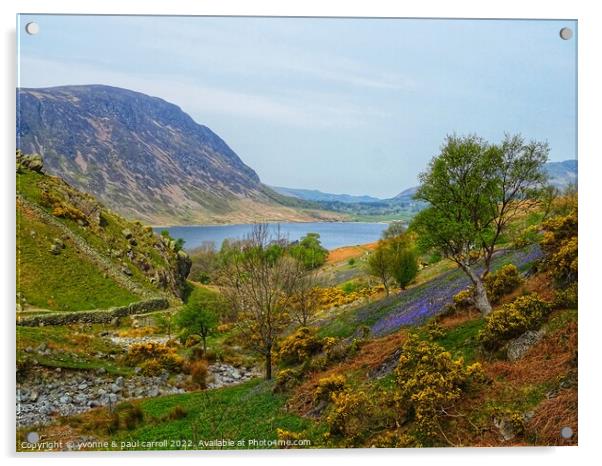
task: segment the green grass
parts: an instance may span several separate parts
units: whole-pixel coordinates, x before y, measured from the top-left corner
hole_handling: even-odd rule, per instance
[[[16,329],[17,363],[24,363],[28,360],[35,359],[40,365],[52,368],[58,367],[81,370],[92,370],[103,368],[109,373],[126,375],[132,373],[132,369],[118,364],[114,360],[95,357],[97,353],[110,354],[119,354],[121,349],[107,340],[97,336],[88,329],[84,331],[75,326],[22,327],[17,325]],[[43,342],[53,351],[48,355],[43,355],[36,352],[26,352],[27,347],[35,350]]]
[[[61,231],[53,225],[46,224],[33,213],[19,209],[17,217],[17,291],[21,292],[28,304],[38,308],[60,311],[76,311],[106,308],[128,304],[141,299],[123,288],[107,277],[69,240],[62,240],[66,247],[57,255],[50,253],[50,247],[55,238],[61,238]]]
[[[480,345],[477,340],[477,336],[484,324],[484,319],[478,318],[462,324],[450,330],[442,337],[435,341],[450,352],[454,358],[463,357],[466,363],[473,362],[476,358],[476,354]]]
[[[312,446],[319,446],[323,427],[310,420],[286,412],[284,406],[286,399],[284,395],[271,393],[272,384],[264,381],[254,380],[243,384],[220,389],[169,396],[145,400],[139,404],[145,416],[145,422],[141,427],[125,432],[118,432],[111,440],[120,441],[179,441],[184,439],[192,441],[191,449],[202,449],[204,445],[199,445],[199,441],[208,441],[218,439],[242,439],[273,440],[277,438],[276,428],[294,432],[304,432],[303,437],[312,440]],[[169,420],[168,415],[177,406],[182,407],[187,414],[183,419]],[[180,445],[167,445],[164,449],[181,449]],[[254,448],[253,445],[240,446],[236,448]]]

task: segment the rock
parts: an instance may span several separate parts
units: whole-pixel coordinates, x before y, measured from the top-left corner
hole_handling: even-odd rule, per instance
[[[107,371],[106,370],[104,367],[101,367],[96,370],[97,374],[102,375],[106,374]]]
[[[86,384],[88,383],[82,382],[78,387],[79,390],[83,390],[87,389],[88,385]]]
[[[132,276],[133,274],[131,270],[127,267],[125,267],[125,266],[121,268],[122,273],[128,276]]]
[[[147,391],[149,397],[158,397],[160,392],[158,387],[154,386]]]
[[[71,402],[71,398],[67,393],[59,398],[59,402],[62,404],[66,404]]]
[[[43,159],[41,155],[35,154],[29,154],[27,155],[21,155],[17,157],[17,167],[22,166],[28,168],[28,169],[39,173],[42,172],[43,166]]]
[[[130,230],[126,228],[127,229],[122,230],[122,235],[123,235],[125,239],[129,239],[133,236],[131,231]]]
[[[34,391],[32,391],[29,395],[29,401],[34,402],[36,402],[39,396],[38,392]]]
[[[113,383],[110,388],[112,393],[117,393],[121,391],[122,389],[122,387],[117,385],[118,384]]]
[[[61,248],[55,244],[52,244],[49,249],[50,253],[54,255],[59,255],[61,251]]]
[[[140,373],[142,370],[142,368],[138,366],[134,368],[134,373],[136,374],[140,374]]]
[[[35,351],[39,353],[45,353],[45,352],[48,348],[47,344],[46,343],[42,343],[37,347],[36,347]]]
[[[515,361],[523,357],[529,350],[533,346],[543,337],[545,331],[541,330],[539,331],[528,331],[517,338],[509,342],[507,346],[507,356],[510,361]]]
[[[118,387],[123,387],[124,385],[124,378],[121,376],[119,376],[115,381],[115,385],[120,386]]]

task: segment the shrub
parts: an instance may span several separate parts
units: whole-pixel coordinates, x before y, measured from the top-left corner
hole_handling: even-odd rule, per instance
[[[198,360],[190,365],[190,372],[193,384],[204,390],[207,386],[207,379],[209,372],[209,368],[207,360]]]
[[[563,289],[556,290],[554,299],[553,304],[554,308],[567,308],[576,309],[578,302],[578,287],[577,282],[571,284],[567,287]]]
[[[471,288],[460,291],[457,294],[453,296],[453,302],[456,309],[466,309],[470,307],[474,304],[473,291]]]
[[[454,360],[449,352],[436,343],[421,340],[415,335],[410,335],[403,347],[398,366],[395,372],[398,390],[397,394],[398,402],[402,408],[413,414],[416,425],[421,434],[427,439],[435,439],[440,435],[441,423],[447,416],[446,412],[453,409],[455,404],[460,398],[463,392],[467,391],[472,383],[482,381],[484,377],[481,367],[478,363],[466,367],[462,358]]]
[[[283,369],[278,372],[273,392],[284,392],[292,388],[297,385],[301,378],[301,371],[294,369]]]
[[[131,345],[125,358],[125,363],[131,366],[141,365],[145,362],[152,367],[150,360],[156,360],[161,368],[169,371],[178,372],[182,370],[185,362],[183,358],[175,352],[175,348],[162,344],[154,342],[148,342]]]
[[[512,264],[506,264],[497,271],[486,276],[484,281],[489,299],[493,303],[498,302],[501,297],[515,290],[522,282],[518,268]]]
[[[545,255],[544,264],[559,285],[566,285],[577,281],[578,277],[578,246],[577,231],[578,227],[577,210],[575,209],[567,215],[555,217],[543,223],[542,226],[544,230],[543,238],[540,243]]]
[[[145,361],[140,364],[141,373],[146,376],[157,376],[161,374],[162,368],[161,364],[158,360],[153,358]]]
[[[133,430],[144,421],[144,414],[139,406],[128,402],[118,405],[111,419],[110,430],[119,430],[122,421],[127,430]]]
[[[278,355],[279,360],[287,364],[296,364],[304,362],[311,356],[321,351],[323,346],[322,341],[316,334],[316,329],[311,329],[307,327],[301,327],[282,341]]]
[[[187,412],[182,406],[178,405],[177,405],[167,414],[167,418],[170,420],[177,420],[182,419],[186,417],[188,413]]]
[[[426,326],[426,330],[429,340],[436,340],[444,336],[445,332],[444,330],[435,319],[431,319]]]
[[[341,436],[348,442],[354,444],[366,431],[365,424],[368,423],[371,416],[371,405],[367,395],[362,391],[352,391],[347,390],[343,391],[333,392],[331,397],[333,404],[326,418],[326,422],[329,430],[329,434],[334,435]]]
[[[489,350],[495,350],[502,346],[506,341],[517,337],[529,330],[534,330],[540,326],[548,312],[550,308],[549,304],[539,298],[540,297],[536,294],[517,297],[513,302],[493,311],[487,318],[485,325],[479,334],[479,340],[484,347]]]
[[[331,399],[332,395],[344,389],[345,383],[345,377],[341,375],[334,374],[320,379],[314,392],[314,401],[328,401]]]

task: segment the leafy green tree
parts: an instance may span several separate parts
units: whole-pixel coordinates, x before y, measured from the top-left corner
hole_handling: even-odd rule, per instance
[[[377,247],[370,255],[367,262],[368,270],[370,274],[376,276],[381,282],[385,289],[386,295],[388,296],[390,292],[390,283],[392,279],[391,254],[387,249],[386,240],[379,240]]]
[[[405,233],[392,238],[387,241],[387,249],[390,255],[390,271],[391,275],[403,291],[415,278],[418,272],[418,257],[412,240]]]
[[[325,263],[328,256],[328,250],[321,245],[319,233],[309,233],[299,240],[300,241],[290,247],[290,255],[301,262],[305,267],[307,269],[314,269],[319,267]]]
[[[534,141],[528,143],[520,136],[507,135],[499,145],[493,145],[474,135],[464,137],[448,136],[439,155],[432,160],[427,170],[420,175],[420,186],[414,198],[425,201],[430,205],[415,217],[411,227],[418,235],[419,242],[423,248],[433,250],[453,261],[467,274],[474,286],[475,305],[485,316],[492,310],[483,282],[484,277],[489,273],[493,255],[502,235],[516,216],[536,203],[546,178],[542,168],[548,158],[549,149],[548,144]]]
[[[384,287],[388,296],[390,289],[390,282],[395,281],[399,286],[403,290],[413,281],[417,274],[418,270],[418,259],[413,240],[409,234],[401,233],[396,236],[379,240],[376,248],[372,254],[368,257],[368,265],[369,273],[379,278]]]
[[[204,288],[197,287],[191,293],[186,304],[181,309],[176,316],[176,324],[181,329],[183,338],[193,335],[197,335],[201,337],[203,344],[203,349],[205,353],[207,349],[206,341],[208,336],[212,334],[218,323],[219,319],[219,312],[223,304],[218,293],[212,291]]]

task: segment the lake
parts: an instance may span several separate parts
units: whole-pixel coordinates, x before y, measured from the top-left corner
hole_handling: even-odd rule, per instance
[[[289,223],[271,224],[270,227],[274,233],[280,228],[280,234],[292,241],[297,240],[309,233],[318,233],[323,246],[328,249],[334,249],[344,246],[355,245],[373,242],[379,239],[383,231],[387,228],[388,224],[384,223],[338,222],[311,222],[309,223]],[[218,249],[224,239],[242,239],[251,231],[253,224],[236,224],[234,225],[214,225],[180,226],[154,228],[157,232],[168,230],[172,238],[182,238],[185,242],[185,249],[190,250],[201,245],[205,242],[213,242]]]

